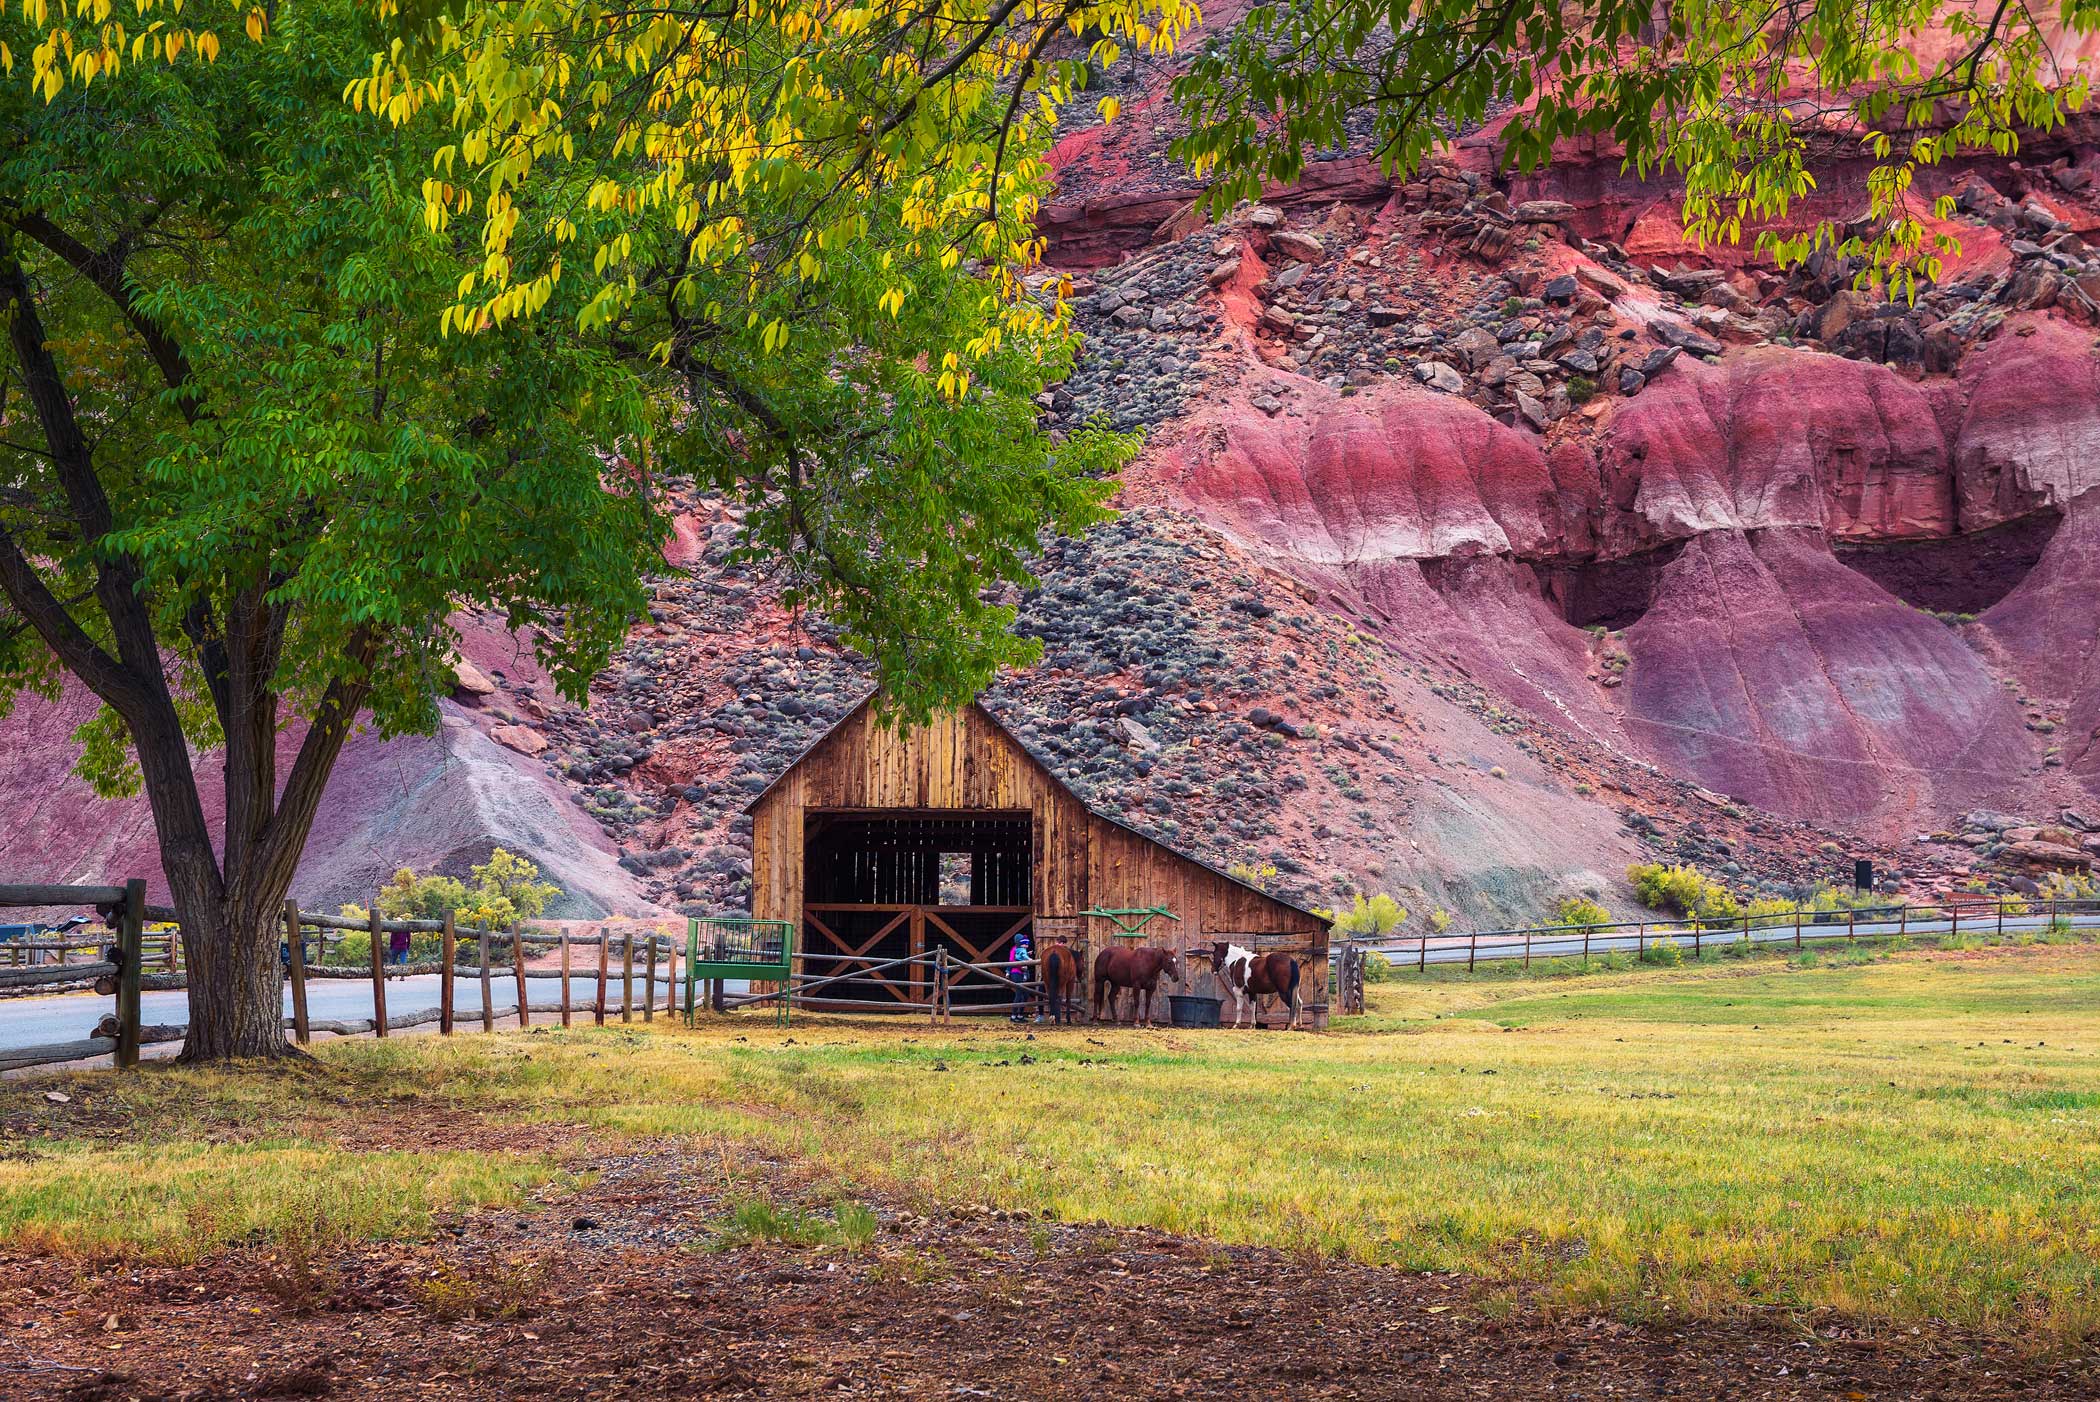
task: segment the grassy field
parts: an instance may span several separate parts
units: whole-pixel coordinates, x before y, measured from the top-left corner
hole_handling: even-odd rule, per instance
[[[1537,1287],[1547,1300],[1634,1315],[1711,1313],[1751,1305],[1832,1309],[1900,1325],[1936,1319],[2047,1344],[2100,1328],[2100,952],[2085,947],[1901,956],[1844,967],[1749,964],[1557,978],[1443,979],[1377,986],[1372,1013],[1324,1036],[1043,1029],[1032,1042],[1012,1028],[806,1020],[784,1033],[751,1017],[724,1023],[349,1042],[326,1046],[319,1070],[295,1077],[155,1070],[131,1080],[72,1077],[67,1107],[40,1100],[49,1083],[8,1090],[0,1109],[51,1121],[36,1147],[0,1160],[0,1237],[31,1250],[184,1254],[298,1223],[321,1236],[415,1234],[435,1211],[523,1199],[565,1173],[535,1125],[587,1126],[610,1137],[671,1135],[784,1156],[835,1191],[903,1193],[938,1204],[990,1204],[1479,1275],[1498,1288]],[[362,1126],[394,1120],[461,1126],[436,1148],[361,1149]],[[82,1108],[135,1130],[66,1137],[66,1116]],[[473,1152],[476,1125],[499,1147]]]

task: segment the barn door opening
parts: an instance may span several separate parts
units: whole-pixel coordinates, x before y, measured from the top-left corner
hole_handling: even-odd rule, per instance
[[[1030,926],[1032,892],[1032,818],[1026,811],[884,810],[812,810],[806,817],[804,845],[804,972],[814,976],[849,975],[809,1001],[894,1009],[923,1005],[931,993],[926,970],[908,967],[883,968],[884,962],[946,950],[953,960],[971,964],[1005,961],[1016,937]],[[952,986],[951,1003],[958,1008],[1004,1005],[1011,996],[1005,986],[981,974],[966,974]]]

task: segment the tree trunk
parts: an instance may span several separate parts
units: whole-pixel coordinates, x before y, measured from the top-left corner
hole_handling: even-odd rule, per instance
[[[186,956],[189,1025],[180,1060],[187,1062],[283,1057],[297,1055],[283,1028],[283,977],[280,950],[282,913],[242,915],[224,908],[206,915],[195,902],[183,905],[182,937]]]

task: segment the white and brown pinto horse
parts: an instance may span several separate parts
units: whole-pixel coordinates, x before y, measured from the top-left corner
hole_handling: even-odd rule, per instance
[[[1257,1018],[1266,1012],[1261,999],[1271,996],[1283,996],[1290,1012],[1288,1027],[1298,1028],[1301,1009],[1299,993],[1300,971],[1296,960],[1280,950],[1261,955],[1250,949],[1223,941],[1213,943],[1210,957],[1213,968],[1225,992],[1235,1003],[1233,1027],[1238,1028],[1242,1014],[1252,1006]]]
[[[1181,980],[1182,971],[1176,950],[1156,947],[1109,947],[1095,956],[1091,1020],[1100,1021],[1105,1009],[1110,1021],[1117,1021],[1115,999],[1121,990],[1131,990],[1132,1024],[1152,1025],[1155,991],[1162,975],[1176,984]],[[1138,1011],[1142,999],[1142,1014]]]

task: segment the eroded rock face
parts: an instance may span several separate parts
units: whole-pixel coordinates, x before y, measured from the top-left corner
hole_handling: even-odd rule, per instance
[[[1891,594],[1832,555],[1832,542],[1934,541],[2073,499],[2075,510],[2027,581],[1987,615],[1985,625],[2035,688],[2069,709],[2067,742],[2091,731],[2100,544],[2100,493],[2085,490],[2100,450],[2100,398],[2086,337],[2057,329],[1992,348],[1960,383],[1917,384],[1880,365],[1772,346],[1674,366],[1589,440],[1559,438],[1552,451],[1464,400],[1393,381],[1346,396],[1300,385],[1288,412],[1271,416],[1230,400],[1198,418],[1175,450],[1156,459],[1188,503],[1236,539],[1310,578],[1343,581],[1391,618],[1393,633],[1452,658],[1534,716],[1634,753],[1705,787],[1777,812],[1895,832],[1963,806],[2039,792],[2052,768],[2046,738],[1957,629]],[[1581,625],[1595,619],[1626,627],[1624,673],[1602,665]],[[2061,766],[2080,776],[2093,764],[2082,742]],[[2010,400],[2021,383],[2031,388],[2019,413]]]
[[[1772,810],[1860,822],[1951,809],[2016,786],[2029,768],[2021,718],[1982,663],[1946,626],[1887,595],[1836,561],[1818,532],[1796,529],[1704,532],[1666,569],[1654,607],[1629,631],[1628,729],[1661,761],[1719,791]]]
[[[462,875],[498,845],[529,855],[566,894],[549,914],[579,918],[651,912],[656,905],[618,861],[621,853],[560,784],[480,731],[462,708],[446,701],[438,735],[385,740],[366,732],[348,740],[326,791],[292,891],[314,909],[363,901],[401,865]],[[85,693],[70,687],[57,704],[25,697],[5,723],[5,764],[0,766],[0,849],[10,869],[55,882],[148,878],[152,900],[168,899],[150,810],[144,798],[100,800],[70,770],[79,752],[71,732],[95,710]],[[216,840],[223,831],[224,807],[213,754],[196,759],[206,816]],[[289,769],[301,732],[293,728],[280,740],[280,773]]]
[[[1704,532],[1805,528],[1838,536],[1905,537],[1949,533],[1957,521],[1945,446],[1929,393],[1882,366],[1815,353],[1769,347],[1747,351],[1716,366],[1685,360],[1616,416],[1601,452],[1605,490],[1633,518],[1613,525],[1633,532],[1627,543],[1694,536]]]
[[[1199,420],[1183,454],[1185,489],[1191,501],[1230,532],[1310,563],[1337,565],[1438,558],[1469,552],[1534,553],[1561,537],[1552,476],[1536,438],[1498,424],[1463,399],[1396,382],[1348,399],[1316,387],[1306,393],[1291,416],[1273,418],[1243,405],[1230,405]]]
[[[1963,526],[1972,530],[2046,508],[2062,510],[2074,499],[2100,486],[2100,353],[2096,353],[2093,332],[2046,319],[2019,328],[2033,334],[2002,336],[1972,355],[1960,379],[1965,402],[1953,453]]]

